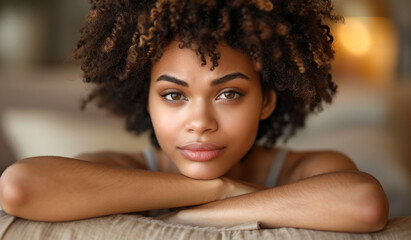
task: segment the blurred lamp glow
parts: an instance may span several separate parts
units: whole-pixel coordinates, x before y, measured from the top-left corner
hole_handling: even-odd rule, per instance
[[[355,19],[349,18],[345,18],[345,24],[338,25],[337,29],[337,33],[340,38],[341,45],[348,51],[352,54],[357,55],[363,55],[370,51],[371,45],[371,38],[369,30],[362,21]]]

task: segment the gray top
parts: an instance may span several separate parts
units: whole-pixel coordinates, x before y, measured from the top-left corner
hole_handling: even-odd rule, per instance
[[[284,148],[280,148],[274,158],[272,162],[264,185],[270,188],[274,188],[277,184],[277,180],[283,164],[288,154],[288,150]],[[150,149],[146,149],[143,153],[148,169],[152,171],[159,171],[158,161],[156,157],[155,153],[153,149],[149,148]]]
[[[144,157],[148,168],[148,170],[153,171],[159,171],[158,161],[156,156],[154,150],[150,148],[149,148],[144,151],[143,152]]]
[[[282,168],[283,164],[286,159],[288,155],[288,149],[283,148],[279,148],[278,152],[277,153],[272,161],[269,172],[268,174],[264,185],[270,188],[277,186],[277,181]]]

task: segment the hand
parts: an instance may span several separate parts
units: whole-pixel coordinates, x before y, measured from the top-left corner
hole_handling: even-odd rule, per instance
[[[181,224],[186,225],[195,224],[194,221],[195,223],[194,219],[189,219],[186,217],[184,217],[184,210],[177,210],[155,217],[154,218],[154,219],[161,220],[167,223],[177,224]]]
[[[224,189],[222,194],[221,195],[220,200],[241,195],[255,192],[267,189],[265,186],[252,183],[238,180],[234,180],[227,177],[220,177],[221,181],[222,179],[224,184],[223,190]]]
[[[203,209],[203,206],[198,206],[196,207],[188,208],[181,210],[174,211],[169,213],[158,216],[153,219],[155,219],[163,221],[167,223],[174,224],[190,225],[192,226],[209,227],[211,226],[216,227],[224,227],[231,226],[229,222],[223,221],[219,221],[218,217],[211,216],[208,214],[206,209]],[[208,203],[207,205],[212,203]]]
[[[168,223],[199,226],[229,227],[234,225],[243,223],[241,219],[236,219],[227,222],[221,214],[225,214],[220,210],[214,211],[213,209],[224,201],[220,200],[233,197],[251,193],[267,189],[267,187],[260,185],[238,180],[234,180],[226,177],[219,177],[223,182],[223,192],[221,195],[219,200],[211,202],[201,205],[189,207],[177,208],[179,210],[173,212],[156,217],[155,219],[161,220]],[[240,222],[235,222],[237,220]]]

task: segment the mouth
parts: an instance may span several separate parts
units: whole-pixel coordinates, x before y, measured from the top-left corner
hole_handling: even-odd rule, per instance
[[[202,162],[209,161],[215,158],[221,154],[225,149],[225,147],[219,146],[214,144],[208,143],[198,142],[194,142],[196,143],[191,143],[177,148],[183,156],[190,160],[195,161],[200,161]]]

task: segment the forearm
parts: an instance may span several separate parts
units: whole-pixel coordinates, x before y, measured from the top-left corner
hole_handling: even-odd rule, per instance
[[[59,221],[72,220],[125,212],[135,212],[163,208],[187,206],[202,204],[218,199],[222,183],[219,179],[206,181],[190,179],[181,175],[115,167],[66,158],[56,157],[41,157],[23,160],[6,170],[0,180],[0,200],[4,209],[14,215],[32,220],[53,221]]]
[[[259,221],[264,228],[287,227],[292,227],[334,231],[348,231],[352,232],[373,231],[381,229],[385,224],[388,212],[387,200],[383,191],[376,180],[366,174],[358,172],[340,172],[320,175],[293,183],[271,189],[261,191],[210,203],[182,211],[177,216],[177,221],[186,222],[193,222],[202,225],[227,226],[253,221]]]

